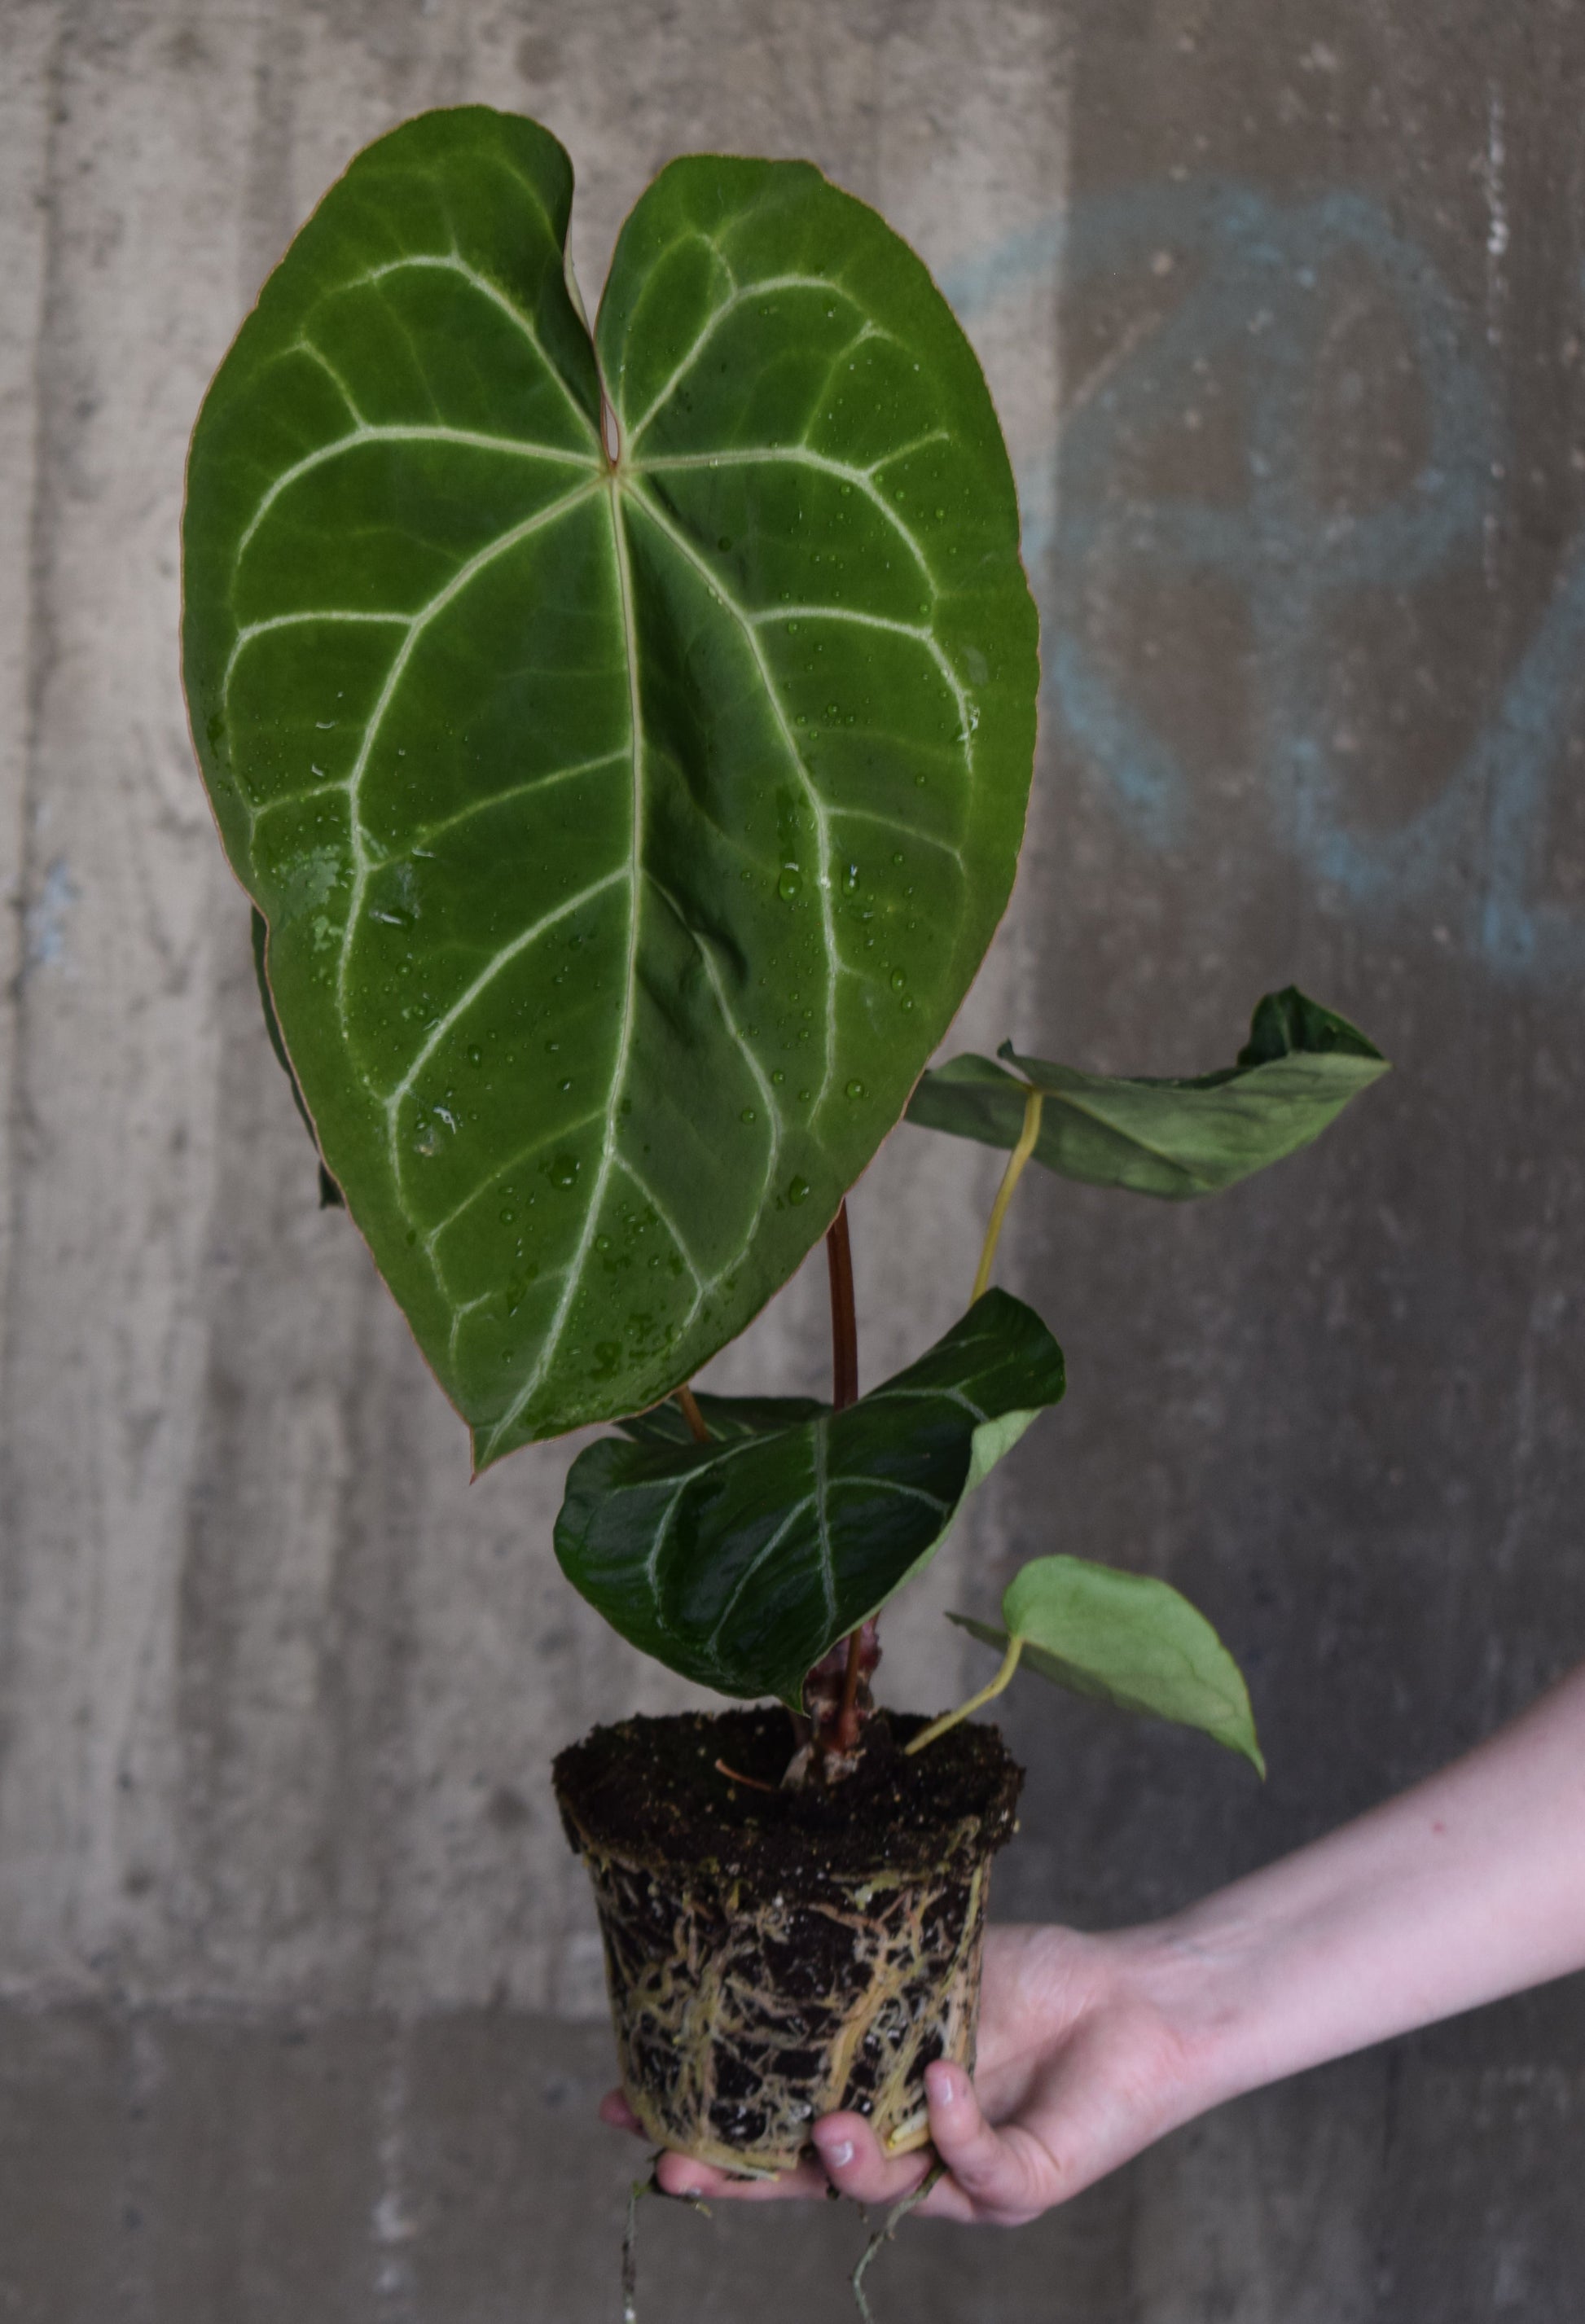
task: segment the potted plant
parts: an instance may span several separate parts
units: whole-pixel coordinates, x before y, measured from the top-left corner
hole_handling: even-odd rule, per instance
[[[1006,1204],[1030,1158],[1065,1176],[1176,1199],[1216,1191],[1309,1139],[1386,1065],[1353,1027],[1291,990],[1263,1000],[1237,1065],[1191,1081],[1108,1080],[1014,1053],[928,1068],[1008,899],[1035,743],[1036,634],[1007,457],[978,364],[922,263],[878,217],[806,166],[695,155],[665,168],[626,220],[592,328],[565,254],[572,170],[557,141],[530,120],[466,107],[412,120],[358,155],[273,273],[210,388],[193,438],[184,526],[184,669],[197,750],[228,858],[252,899],[265,1017],[318,1146],[326,1199],[343,1198],[486,1468],[522,1446],[596,1421],[617,1424],[572,1463],[554,1550],[571,1583],[638,1649],[746,1707],[598,1730],[556,1763],[562,1816],[596,1882],[627,2098],[655,2139],[746,2172],[788,2168],[818,2111],[857,2105],[894,2153],[926,2140],[922,2067],[941,2054],[971,2062],[987,1859],[1012,1831],[1020,1773],[975,1710],[1024,1664],[1063,1685],[1200,1729],[1261,1766],[1244,1682],[1206,1620],[1164,1583],[1054,1554],[1027,1564],[1005,1594],[997,1675],[959,1711],[928,1722],[875,1708],[880,1609],[932,1557],[974,1486],[1064,1390],[1062,1354],[1038,1315],[990,1280]],[[912,1123],[1010,1149],[972,1298],[959,1323],[895,1378],[860,1394],[845,1194],[904,1112]],[[695,1396],[692,1375],[742,1330],[824,1234],[831,1273],[835,1378],[830,1399]]]

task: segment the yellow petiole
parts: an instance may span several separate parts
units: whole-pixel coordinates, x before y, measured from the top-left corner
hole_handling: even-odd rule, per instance
[[[1032,1087],[1027,1092],[1023,1129],[1006,1165],[991,1213],[971,1299],[976,1301],[988,1287],[993,1263],[1006,1211],[1016,1184],[1038,1140],[1042,1119],[1043,1092]]]
[[[1005,1690],[1015,1674],[1024,1642],[1021,1637],[1015,1637],[1010,1641],[1002,1665],[989,1683],[959,1706],[935,1720],[904,1747],[905,1756],[916,1755],[942,1734],[966,1720]]]

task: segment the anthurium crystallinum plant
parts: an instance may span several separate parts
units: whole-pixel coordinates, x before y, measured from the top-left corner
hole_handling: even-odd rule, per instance
[[[626,2096],[654,2139],[748,2172],[790,2168],[820,2111],[857,2105],[894,2153],[925,2142],[922,2068],[937,2055],[971,2061],[988,1858],[1011,1832],[1020,1776],[992,1727],[876,1710],[877,1617],[941,1545],[969,1493],[1064,1390],[1062,1354],[1039,1316],[989,1279],[1006,1204],[1024,1167],[1176,1200],[1215,1192],[1309,1140],[1386,1065],[1353,1028],[1291,989],[1263,1000],[1237,1064],[1191,1081],[1110,1080],[1006,1050],[927,1070],[1009,898],[1024,819],[1035,739],[1036,632],[1007,456],[978,364],[922,263],[879,217],[807,165],[693,155],[664,168],[623,226],[592,329],[564,254],[573,173],[554,137],[527,119],[468,107],[423,115],[359,154],[270,277],[208,394],[192,443],[184,532],[184,670],[198,751],[228,858],[253,900],[264,1010],[322,1160],[487,1468],[518,1447],[597,1421],[617,1425],[573,1462],[554,1545],[568,1580],[639,1650],[746,1708],[600,1729],[557,1761],[558,1800],[598,1891]],[[1023,1665],[1082,1693],[1199,1729],[1261,1766],[1243,1680],[1207,1621],[1166,1584],[1052,1550],[1015,1576],[996,1626],[968,1622],[1001,1660],[972,1710]],[[894,1378],[859,1394],[845,1194],[904,1112],[913,1124],[1009,1149],[975,1295],[957,1323]],[[827,1237],[836,1353],[830,1399],[694,1396],[692,1379]]]

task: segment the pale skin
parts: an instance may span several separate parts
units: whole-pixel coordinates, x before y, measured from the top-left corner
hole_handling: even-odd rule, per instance
[[[946,2170],[920,2214],[1005,2226],[1023,2223],[1071,2197],[1183,2122],[1237,2095],[1441,2018],[1585,1967],[1585,1665],[1512,1724],[1452,1766],[1319,1841],[1156,1923],[1094,1937],[1055,1927],[996,1926],[988,1932],[977,2076],[941,2062],[927,2070],[932,2141]],[[917,2186],[933,2158],[928,2153],[887,2160],[863,2116],[838,2113],[814,2126],[820,2159],[774,2182],[738,2181],[673,2153],[661,2157],[657,2175],[666,2193],[751,2201],[797,2200],[836,2190],[873,2206],[894,2202]],[[600,2108],[607,2123],[638,2127],[616,2091]]]

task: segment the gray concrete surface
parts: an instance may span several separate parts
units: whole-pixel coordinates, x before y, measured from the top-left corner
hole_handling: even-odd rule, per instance
[[[616,2219],[632,2155],[590,2120],[607,2053],[588,1904],[547,1809],[545,1758],[594,1718],[685,1698],[605,1634],[555,1576],[547,1544],[568,1448],[536,1449],[468,1489],[464,1444],[342,1219],[316,1213],[306,1150],[255,1016],[245,930],[191,770],[173,666],[181,456],[199,394],[264,271],[354,147],[422,105],[478,97],[540,114],[575,154],[584,283],[653,168],[700,144],[810,154],[910,234],[945,281],[987,363],[1022,474],[1046,668],[1039,800],[1016,900],[962,1032],[1107,1067],[1173,1072],[1223,1061],[1257,991],[1291,976],[1367,1024],[1401,1068],[1326,1145],[1203,1211],[1169,1210],[1048,1186],[1021,1195],[1007,1265],[1068,1346],[1070,1402],[1000,1478],[889,1636],[894,1692],[944,1702],[970,1668],[941,1608],[989,1603],[1017,1557],[1061,1546],[1168,1574],[1207,1605],[1247,1662],[1274,1773],[1262,1794],[1212,1750],[1027,1693],[1010,1715],[1033,1784],[997,1909],[1103,1923],[1156,1911],[1320,1830],[1481,1734],[1585,1649],[1580,1432],[1584,942],[1580,11],[1336,0],[0,0],[0,2318],[236,2324],[589,2324],[616,2313]],[[1189,2129],[1061,2216],[1010,2238],[915,2225],[885,2261],[883,2315],[1129,2324],[1572,2324],[1585,2306],[1585,2007],[1576,1981],[1261,2095]],[[908,1130],[890,1142],[852,1205],[869,1376],[941,1329],[964,1295],[995,1166]],[[838,2312],[848,2216],[692,2218],[646,2219],[646,2321]],[[806,1387],[824,1363],[819,1273],[788,1290],[728,1368],[765,1386]]]

